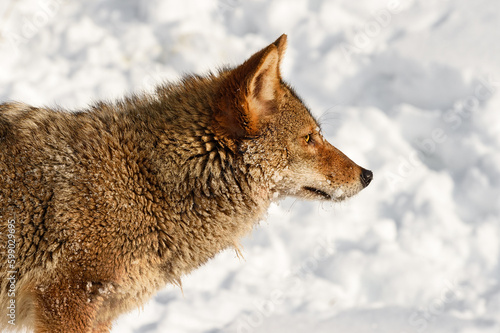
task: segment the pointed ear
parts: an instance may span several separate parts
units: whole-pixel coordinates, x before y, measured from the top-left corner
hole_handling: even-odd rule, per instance
[[[280,61],[283,56],[286,50],[287,46],[287,36],[286,34],[282,34],[273,44],[277,47],[279,55]]]
[[[273,112],[274,106],[280,87],[279,56],[277,48],[272,44],[266,49],[258,65],[250,75],[249,74],[246,90],[246,101],[248,106],[248,110],[246,110],[251,121],[255,125],[257,125],[258,120]]]
[[[219,97],[215,107],[215,124],[218,133],[231,139],[240,139],[255,136],[259,134],[264,120],[278,110],[278,104],[282,94],[280,70],[279,69],[280,61],[286,47],[286,35],[282,35],[278,40],[256,53],[240,66],[228,72],[223,76],[219,92]]]

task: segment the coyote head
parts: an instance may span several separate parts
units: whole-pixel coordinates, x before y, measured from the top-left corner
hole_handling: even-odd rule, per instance
[[[228,145],[240,151],[248,165],[258,164],[258,169],[266,176],[270,191],[275,197],[292,196],[307,199],[341,200],[356,194],[370,183],[373,177],[372,172],[359,166],[332,145],[323,137],[318,123],[292,88],[281,79],[279,67],[286,47],[286,35],[282,35],[273,43],[256,53],[240,66],[222,73],[220,94],[216,99],[214,125],[219,136],[225,138]]]

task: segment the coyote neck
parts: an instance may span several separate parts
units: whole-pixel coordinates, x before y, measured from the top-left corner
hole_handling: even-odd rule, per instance
[[[156,198],[158,209],[154,212],[158,237],[158,253],[161,258],[162,269],[173,282],[213,257],[219,252],[229,247],[234,247],[238,251],[238,245],[241,238],[252,230],[254,225],[262,219],[271,202],[268,188],[264,185],[262,172],[260,168],[243,162],[243,157],[223,148],[212,135],[194,136],[182,145],[168,138],[162,138],[152,155],[151,165],[154,173],[153,186],[159,189]],[[171,161],[176,161],[174,168]]]

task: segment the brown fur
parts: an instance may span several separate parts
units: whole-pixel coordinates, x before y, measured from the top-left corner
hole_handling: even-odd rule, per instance
[[[271,201],[290,195],[308,199],[327,199],[340,200],[356,193],[369,183],[372,174],[354,163],[323,139],[317,123],[290,87],[280,79],[279,64],[286,46],[284,34],[274,43],[255,54],[241,66],[205,76],[188,76],[178,84],[168,84],[158,87],[155,94],[135,96],[113,103],[99,103],[81,112],[68,112],[13,103],[0,105],[0,230],[1,234],[0,307],[5,313],[9,302],[9,271],[15,271],[16,328],[33,329],[37,332],[108,332],[114,318],[142,304],[167,283],[179,283],[182,276],[204,263],[225,248],[236,247],[239,241],[264,215]],[[14,221],[15,270],[8,267],[8,221]],[[10,319],[3,312],[0,317],[4,328],[13,328],[6,321]]]

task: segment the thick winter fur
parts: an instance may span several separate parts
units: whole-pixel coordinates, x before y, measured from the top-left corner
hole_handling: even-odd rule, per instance
[[[271,201],[290,196],[309,199],[340,200],[355,194],[370,182],[372,173],[358,166],[330,144],[322,137],[318,124],[296,94],[280,77],[279,64],[286,46],[286,36],[282,35],[277,41],[255,54],[240,66],[204,76],[188,76],[179,83],[159,86],[154,94],[135,96],[113,103],[98,103],[86,110],[74,113],[13,103],[0,104],[0,288],[0,316],[3,329],[27,328],[36,332],[108,332],[114,319],[121,314],[139,306],[168,283],[179,283],[182,276],[204,263],[225,248],[238,246],[239,239],[250,231],[264,215]]]

